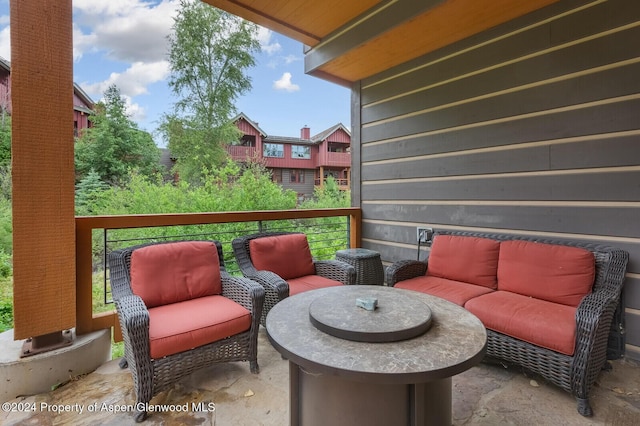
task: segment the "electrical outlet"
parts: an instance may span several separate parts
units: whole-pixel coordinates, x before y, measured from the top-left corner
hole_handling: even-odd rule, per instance
[[[433,235],[433,228],[423,227],[417,227],[416,230],[416,238],[418,242],[423,243],[429,243],[432,241]]]

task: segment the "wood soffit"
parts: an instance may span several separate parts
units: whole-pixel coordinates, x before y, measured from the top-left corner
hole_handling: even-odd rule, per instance
[[[355,81],[361,80],[428,53],[551,4],[559,0],[392,0],[322,0],[203,0],[212,5],[301,42],[307,46],[305,54],[305,73],[348,86]]]

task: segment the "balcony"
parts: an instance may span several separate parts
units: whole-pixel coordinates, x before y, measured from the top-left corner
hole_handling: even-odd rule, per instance
[[[322,166],[337,167],[351,167],[351,153],[335,152],[326,152],[326,160],[325,164],[321,164]]]
[[[227,151],[234,161],[235,160],[240,161],[244,161],[248,158],[253,158],[256,156],[257,150],[255,147],[244,146],[238,145],[227,145],[226,148]]]

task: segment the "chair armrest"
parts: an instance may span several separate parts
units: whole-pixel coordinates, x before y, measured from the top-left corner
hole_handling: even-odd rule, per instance
[[[150,358],[149,335],[149,313],[144,303],[140,297],[136,295],[122,297],[115,301],[116,308],[118,315],[126,351],[126,357],[130,367],[132,364],[132,370],[140,373],[144,370],[149,370],[151,367],[149,363]]]
[[[405,260],[401,260],[394,263],[387,268],[385,273],[386,277],[386,282],[388,286],[394,286],[398,282],[424,275],[426,274],[427,268],[427,261]]]
[[[248,309],[255,316],[260,317],[264,300],[265,290],[260,284],[250,279],[242,277],[234,277],[221,270],[222,292],[222,296],[232,300]]]
[[[244,275],[248,278],[260,284],[268,292],[274,293],[278,295],[278,300],[281,300],[289,296],[289,286],[287,282],[278,275],[270,271],[260,270],[261,271],[256,270],[255,273]]]
[[[330,279],[341,282],[345,285],[351,285],[355,284],[356,278],[356,271],[354,267],[348,263],[336,260],[316,260],[314,263],[317,275]]]

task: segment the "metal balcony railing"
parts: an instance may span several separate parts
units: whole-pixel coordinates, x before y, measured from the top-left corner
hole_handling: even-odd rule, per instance
[[[115,249],[149,242],[188,239],[215,239],[223,244],[225,266],[231,274],[240,274],[231,247],[231,241],[238,236],[267,231],[280,231],[303,232],[307,235],[313,256],[319,259],[331,259],[339,249],[360,246],[361,212],[359,208],[333,209],[265,211],[170,214],[76,217],[76,332],[81,334],[117,325],[117,317],[112,309],[102,312],[94,312],[94,304],[107,305],[111,300],[106,260],[109,252]],[[120,327],[114,327],[114,339],[120,340]]]

